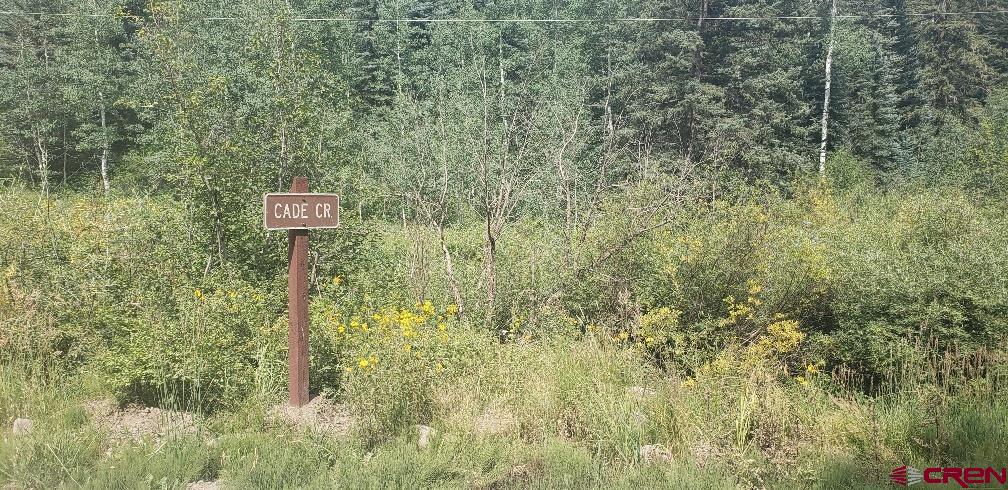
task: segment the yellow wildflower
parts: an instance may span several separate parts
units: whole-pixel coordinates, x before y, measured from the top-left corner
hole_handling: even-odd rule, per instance
[[[446,309],[446,314],[450,316],[455,315],[458,311],[458,306],[455,304],[449,304]]]
[[[685,388],[692,388],[696,384],[694,379],[692,378],[688,378],[682,382],[682,386]]]
[[[359,367],[362,369],[364,369],[368,367],[370,363],[368,359],[362,358],[361,358],[358,363]]]
[[[337,286],[341,284],[342,280],[343,279],[339,276],[337,275],[332,278],[332,283]]]
[[[429,315],[434,313],[434,307],[433,303],[429,300],[425,300],[421,306],[421,310],[425,313]]]
[[[773,346],[778,352],[783,353],[793,352],[804,338],[806,337],[805,333],[801,332],[799,322],[795,320],[782,320],[770,324],[767,328],[768,336]]]
[[[441,332],[445,332],[447,330],[447,326],[446,323],[442,322],[438,324],[438,328]]]
[[[193,294],[196,299],[201,299],[203,298],[203,294],[201,290],[198,288],[196,289],[195,289]]]

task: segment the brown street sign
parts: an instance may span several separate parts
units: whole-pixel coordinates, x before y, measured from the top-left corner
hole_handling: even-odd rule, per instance
[[[309,400],[309,301],[308,286],[309,228],[336,228],[339,224],[339,196],[335,194],[322,194],[308,193],[307,177],[294,177],[289,193],[276,193],[264,194],[264,224],[267,230],[286,229],[288,238],[288,342],[289,404],[296,407],[304,406]]]
[[[335,228],[339,226],[339,196],[335,194],[301,193],[269,193],[264,195],[264,227],[269,230],[290,229]]]

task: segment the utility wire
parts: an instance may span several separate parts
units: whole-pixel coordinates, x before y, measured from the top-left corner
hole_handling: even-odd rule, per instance
[[[702,20],[707,21],[757,21],[780,20],[821,20],[824,16],[812,15],[794,15],[790,16],[758,16],[664,17],[635,17],[584,19],[562,18],[524,18],[502,19],[460,18],[388,18],[366,19],[347,17],[295,17],[287,19],[294,22],[377,23],[433,23],[456,24],[489,23],[600,23],[669,22]],[[837,14],[836,19],[863,19],[929,17],[959,17],[1001,15],[1008,14],[1008,10],[988,10],[982,11],[940,12],[920,13]],[[128,14],[97,14],[75,13],[0,11],[1,16],[34,16],[92,18],[127,18],[142,19],[151,17]],[[179,20],[190,21],[240,21],[263,20],[276,18],[271,16],[248,17],[244,16],[207,16],[203,17],[183,17]]]

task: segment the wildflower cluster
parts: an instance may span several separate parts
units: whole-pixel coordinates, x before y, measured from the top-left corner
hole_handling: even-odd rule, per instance
[[[682,311],[667,307],[661,307],[648,312],[641,317],[638,333],[638,344],[646,349],[651,350],[659,348],[667,344],[675,335],[679,334],[680,328],[680,318]]]
[[[755,342],[749,345],[748,350],[749,357],[751,361],[775,359],[781,362],[793,355],[807,335],[801,331],[799,321],[791,319],[787,319],[781,314],[775,314],[774,319],[766,328],[765,333],[761,334]]]
[[[680,244],[682,251],[679,258],[680,262],[685,263],[693,263],[699,255],[703,248],[703,243],[701,239],[690,236],[685,235],[677,237],[677,242]]]
[[[800,330],[798,320],[783,319],[783,315],[777,314],[774,321],[768,325],[765,334],[760,337],[753,347],[768,353],[785,354],[793,353],[797,348],[801,341],[805,338],[805,334]]]
[[[724,299],[727,309],[727,317],[721,320],[722,326],[738,325],[741,321],[753,321],[757,309],[763,304],[763,300],[759,297],[762,290],[762,285],[757,281],[750,278],[747,282],[747,296],[745,301],[736,301],[735,297],[730,295]]]
[[[749,279],[746,284],[746,297],[744,301],[738,301],[731,295],[724,299],[726,307],[726,316],[719,321],[721,327],[734,327],[736,331],[748,345],[748,357],[750,361],[755,362],[774,359],[781,360],[795,353],[801,343],[805,338],[805,333],[801,331],[799,321],[787,318],[785,314],[778,312],[770,314],[764,306],[763,295],[763,286],[757,279]]]
[[[199,305],[213,305],[217,307],[228,311],[232,313],[237,313],[250,304],[257,306],[261,306],[265,300],[265,296],[260,292],[247,288],[230,289],[224,290],[220,288],[216,288],[211,291],[205,291],[200,288],[194,288],[192,295],[194,301]]]
[[[820,371],[820,369],[825,363],[821,360],[815,363],[807,363],[803,373],[795,376],[795,381],[801,386],[808,386],[811,380],[814,380]]]
[[[389,370],[439,374],[457,363],[459,355],[454,346],[458,329],[458,307],[452,304],[442,308],[437,308],[431,300],[417,302],[413,307],[386,307],[345,319],[336,311],[330,312],[326,321],[329,346],[337,355],[333,361],[338,362],[344,377],[369,376],[377,370]]]

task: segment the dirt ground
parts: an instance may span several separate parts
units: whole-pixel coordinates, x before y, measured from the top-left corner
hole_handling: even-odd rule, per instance
[[[147,438],[161,439],[170,433],[196,433],[196,428],[192,413],[176,411],[154,407],[147,407],[136,405],[130,405],[120,408],[116,403],[109,399],[90,400],[84,404],[84,409],[96,426],[109,432],[113,438],[138,441]]]
[[[344,408],[320,394],[312,399],[305,405],[301,407],[295,407],[282,403],[274,406],[268,413],[268,419],[274,422],[309,430],[322,434],[326,434],[335,437],[344,437],[349,433],[351,419]]]

